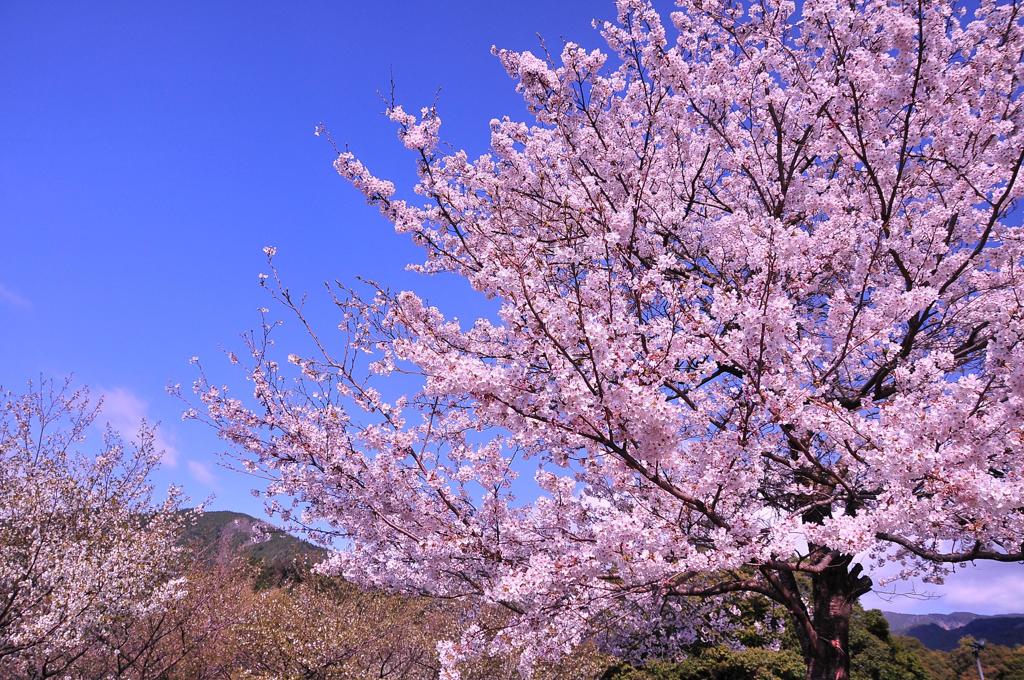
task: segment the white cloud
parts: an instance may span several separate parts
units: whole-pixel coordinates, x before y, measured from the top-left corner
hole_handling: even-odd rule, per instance
[[[877,592],[865,596],[862,603],[867,607],[910,613],[967,611],[982,614],[1024,613],[1024,565],[979,561],[964,566],[945,578],[945,582],[941,585],[925,584],[903,581],[880,587]],[[897,592],[895,597],[884,593]]]
[[[207,486],[212,486],[215,481],[215,476],[210,468],[207,464],[194,460],[190,460],[186,462],[190,473],[196,481]]]
[[[970,567],[948,579],[945,585],[943,598],[951,609],[974,611],[984,610],[979,613],[1021,613],[1024,609],[1024,568],[1017,564],[979,563],[979,566]]]
[[[116,387],[109,389],[105,389],[100,392],[103,402],[101,418],[126,437],[130,437],[138,428],[142,420],[152,423],[153,419],[148,415],[149,404],[126,387]],[[171,467],[176,467],[179,455],[178,451],[166,432],[159,428],[156,432],[154,446],[162,452],[162,462]]]
[[[29,309],[33,306],[29,300],[17,292],[0,283],[0,302],[19,309]]]

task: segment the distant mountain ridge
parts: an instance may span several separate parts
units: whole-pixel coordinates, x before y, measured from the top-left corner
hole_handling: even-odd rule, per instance
[[[1024,614],[990,615],[983,615],[966,612],[955,612],[948,614],[905,614],[883,611],[893,633],[916,638],[928,648],[949,651],[957,647],[960,639],[968,636],[993,643],[1011,646],[1024,644]]]
[[[945,630],[949,630],[961,627],[979,618],[985,618],[985,616],[969,612],[954,612],[947,614],[938,613],[920,614],[908,614],[886,611],[882,611],[893,633],[903,634],[912,627],[933,624]]]

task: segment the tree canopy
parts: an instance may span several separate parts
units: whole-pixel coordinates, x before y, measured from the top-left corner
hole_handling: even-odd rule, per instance
[[[641,657],[730,626],[714,598],[729,593],[759,594],[786,608],[811,678],[848,678],[851,613],[877,565],[897,564],[901,575],[939,579],[952,565],[974,560],[1021,561],[1024,530],[1024,376],[1023,233],[1010,217],[1020,195],[1024,143],[1020,97],[1024,35],[1019,4],[986,1],[970,13],[951,2],[802,2],[681,1],[667,21],[642,0],[619,0],[616,20],[599,24],[607,53],[566,41],[559,54],[494,50],[528,104],[532,121],[493,120],[489,152],[475,159],[440,146],[438,111],[387,109],[419,171],[413,201],[344,150],[336,169],[425,251],[422,273],[455,275],[500,306],[497,317],[463,324],[411,291],[333,289],[345,338],[338,342],[320,332],[273,269],[265,284],[308,327],[315,346],[279,358],[271,345],[273,321],[252,339],[254,405],[201,378],[197,387],[209,418],[249,466],[274,480],[269,490],[296,498],[295,518],[348,541],[325,568],[367,586],[476,602],[506,611],[493,629],[473,625],[442,650],[447,669],[475,654],[516,651],[524,673],[587,640]],[[397,398],[389,378],[416,375],[423,385]]]

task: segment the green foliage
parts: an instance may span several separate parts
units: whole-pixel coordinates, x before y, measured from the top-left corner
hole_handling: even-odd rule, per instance
[[[1021,680],[1024,676],[1024,644],[1013,647],[995,644],[987,644],[982,650],[980,656],[986,680]],[[976,664],[972,647],[973,637],[961,638],[958,648],[947,654],[948,665],[954,675],[950,676],[958,680],[964,680],[977,678]]]
[[[705,649],[698,655],[676,663],[666,662],[653,662],[641,668],[636,668],[623,665],[612,667],[603,676],[604,680],[803,680],[806,668],[800,655],[790,650],[775,651],[764,649],[733,650],[723,646],[713,646]]]
[[[721,645],[691,648],[690,657],[678,662],[652,662],[640,668],[620,664],[609,669],[604,676],[606,680],[803,680],[806,668],[794,637],[788,629],[781,630],[776,650],[770,649],[770,626],[754,625],[754,621],[772,621],[777,614],[770,603],[749,599],[740,604],[741,619],[752,623],[739,629],[738,637],[748,648],[736,650]],[[850,640],[851,662],[851,680],[933,680],[936,676],[930,673],[921,653],[930,653],[915,640],[891,635],[887,621],[879,610],[865,610],[857,606],[851,621]],[[940,667],[937,659],[929,659],[933,666]],[[947,680],[959,680],[958,676],[952,676]]]
[[[741,647],[749,649],[758,648],[770,648],[780,643],[783,649],[799,652],[799,645],[794,635],[789,631],[788,620],[788,613],[784,608],[765,597],[757,596],[741,597],[734,603],[740,615],[732,622],[740,627],[732,634]]]
[[[851,618],[850,635],[851,669],[851,680],[930,680],[930,677],[912,647],[905,645],[900,638],[891,636],[888,623],[880,610],[865,610],[857,605]]]
[[[930,649],[917,639],[909,636],[894,636],[895,642],[909,654],[917,658],[925,672],[925,676],[931,680],[957,680],[957,674],[951,669],[949,654],[945,652]]]

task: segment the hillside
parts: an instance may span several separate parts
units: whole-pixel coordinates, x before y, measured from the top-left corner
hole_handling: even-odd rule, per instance
[[[968,612],[937,613],[921,614],[908,614],[885,611],[883,613],[889,624],[893,634],[905,634],[907,630],[918,626],[935,625],[945,630],[950,630],[964,626],[975,620],[986,616]]]
[[[258,525],[271,526],[264,522],[247,514],[230,511],[207,511],[193,524],[187,527],[182,537],[182,542],[190,546],[202,559],[212,562],[241,558],[251,563],[260,570],[260,583],[267,585],[295,578],[305,569],[325,558],[328,551],[272,526],[267,532],[268,539],[258,543],[253,541],[253,530]]]
[[[1010,646],[1024,644],[1024,617],[987,617],[976,619],[962,627],[951,629],[944,629],[935,624],[927,624],[910,628],[904,634],[920,640],[927,648],[948,651],[956,649],[961,638],[969,636],[989,643]]]
[[[993,643],[1011,646],[1024,644],[1024,615],[1011,615],[989,616],[965,612],[956,612],[948,614],[926,614],[918,615],[883,612],[894,634],[904,635],[919,639],[927,648],[948,651],[956,648],[960,639],[968,636]]]

